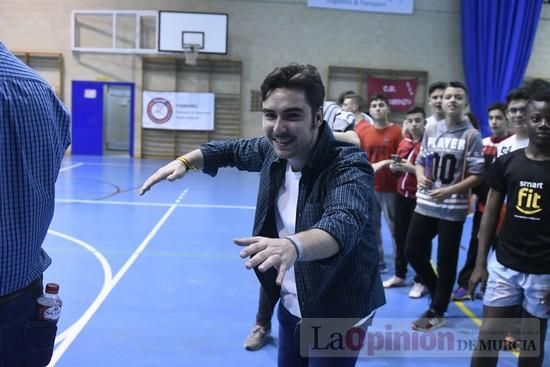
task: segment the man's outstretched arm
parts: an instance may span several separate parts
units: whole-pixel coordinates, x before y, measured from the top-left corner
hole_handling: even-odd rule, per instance
[[[163,180],[173,181],[183,177],[189,169],[202,169],[204,162],[204,158],[202,153],[198,148],[172,161],[159,169],[144,182],[139,191],[139,196],[144,194],[155,184]]]

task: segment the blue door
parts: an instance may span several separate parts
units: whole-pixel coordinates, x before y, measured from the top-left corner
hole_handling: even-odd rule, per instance
[[[72,81],[72,154],[95,155],[102,155],[104,152],[104,136],[109,134],[104,134],[104,130],[113,126],[107,126],[104,120],[104,116],[111,117],[109,105],[105,106],[104,91],[119,87],[129,88],[129,102],[130,105],[126,106],[129,111],[128,121],[124,121],[120,122],[127,131],[127,137],[130,144],[126,143],[129,155],[133,157],[134,95],[134,84],[126,82],[79,81]]]
[[[91,81],[72,81],[72,154],[95,155],[103,155],[103,83]]]

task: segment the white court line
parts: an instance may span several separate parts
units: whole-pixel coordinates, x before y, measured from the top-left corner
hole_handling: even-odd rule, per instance
[[[129,163],[132,164],[131,162],[127,163],[102,162],[86,162],[86,165],[100,166],[104,166],[125,167],[129,167]],[[137,165],[132,165],[133,168],[158,168],[162,160],[159,160],[159,164],[155,164],[151,163],[149,164],[141,162]],[[125,159],[127,157],[121,157],[121,159]]]
[[[75,164],[61,168],[59,171],[61,172],[73,169],[74,168],[84,165],[84,163],[77,163]]]
[[[200,208],[214,208],[231,209],[235,209],[254,210],[255,206],[226,205],[206,204],[177,204],[154,202],[144,202],[122,201],[94,200],[74,199],[56,199],[55,202],[58,203],[76,203],[85,204],[108,205],[118,205],[141,206],[145,206],[170,207],[175,204],[177,207]]]
[[[180,206],[184,207],[193,208],[213,208],[234,209],[239,209],[254,210],[257,208],[254,206],[250,206],[230,205],[226,205],[206,204],[183,204]]]
[[[105,291],[107,285],[112,279],[112,270],[108,261],[98,250],[89,244],[83,241],[71,236],[52,230],[48,230],[49,234],[56,236],[75,243],[79,245],[93,254],[97,258],[101,265],[103,269],[104,276],[103,285],[100,294]],[[80,319],[79,319],[68,328],[55,338],[55,344],[59,343],[70,333],[72,329],[76,327]]]
[[[71,327],[71,331],[67,334],[63,340],[54,351],[49,367],[53,367],[59,360],[81,331],[94,315],[110,293],[137,259],[143,252],[153,238],[172,213],[178,206],[179,203],[189,190],[185,189],[182,193],[170,207],[159,221],[132,254],[126,262],[102,291],[80,319]]]

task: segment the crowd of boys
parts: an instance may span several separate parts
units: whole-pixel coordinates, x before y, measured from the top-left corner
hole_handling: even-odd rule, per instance
[[[374,170],[374,218],[375,243],[380,255],[379,270],[383,274],[389,270],[384,261],[380,219],[383,214],[391,234],[393,243],[394,274],[383,282],[384,288],[405,286],[409,263],[415,272],[409,296],[418,299],[428,293],[430,299],[428,309],[411,327],[418,331],[428,331],[446,325],[445,314],[450,302],[482,298],[484,306],[484,319],[480,335],[480,343],[491,338],[513,339],[511,332],[518,325],[509,325],[507,333],[497,334],[503,326],[493,321],[502,318],[534,319],[540,324],[539,354],[535,357],[520,355],[520,365],[541,366],[544,356],[544,339],[549,312],[550,278],[550,237],[544,225],[548,220],[542,209],[546,199],[542,189],[549,179],[550,157],[550,87],[541,81],[509,91],[505,103],[497,102],[488,107],[487,114],[491,135],[482,139],[474,116],[467,111],[468,99],[466,88],[461,82],[434,82],[429,88],[427,100],[433,114],[427,118],[422,108],[414,107],[409,110],[401,126],[390,121],[389,100],[382,94],[374,94],[366,104],[367,115],[363,111],[364,99],[351,91],[345,92],[332,107],[347,118],[346,131],[355,132],[352,142],[365,151]],[[456,276],[459,252],[464,222],[473,211],[472,229],[465,263]],[[498,351],[483,355],[477,349],[471,361],[473,366],[497,365]],[[259,335],[253,331],[244,345],[250,349],[258,349],[264,344],[266,334]],[[431,264],[432,240],[438,236],[435,266]],[[481,292],[475,294],[475,284],[482,282]],[[527,229],[516,233],[517,226]]]

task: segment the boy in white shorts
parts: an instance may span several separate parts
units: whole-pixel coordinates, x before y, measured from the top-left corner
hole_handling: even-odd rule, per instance
[[[490,190],[479,234],[479,246],[475,269],[470,280],[470,293],[474,292],[478,283],[486,284],[482,324],[479,336],[479,343],[472,357],[471,366],[497,366],[499,348],[486,348],[504,339],[511,324],[503,319],[513,319],[520,312],[524,336],[518,345],[529,347],[520,351],[518,366],[542,366],[544,358],[544,342],[550,310],[550,205],[550,112],[550,88],[534,91],[530,97],[527,106],[527,128],[530,142],[527,148],[518,150],[497,159],[489,175]],[[500,208],[506,198],[507,210],[495,253],[491,254],[488,262],[489,240],[496,227]]]

